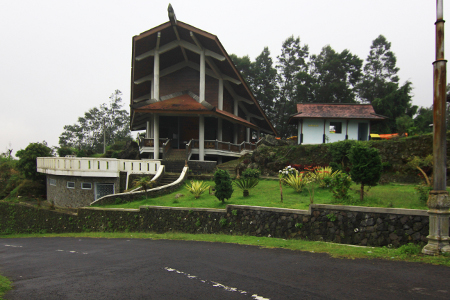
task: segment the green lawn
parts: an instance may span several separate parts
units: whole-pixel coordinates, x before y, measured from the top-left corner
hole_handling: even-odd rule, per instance
[[[0,275],[0,300],[2,300],[5,293],[11,289],[11,282],[5,277]]]
[[[225,208],[227,204],[259,206],[299,209],[307,210],[310,203],[309,194],[306,188],[300,193],[297,193],[290,187],[283,185],[283,204],[280,200],[280,192],[278,180],[263,179],[254,189],[250,190],[250,197],[243,197],[242,191],[234,187],[235,191],[230,199],[226,200],[224,205],[215,196],[206,191],[199,199],[195,199],[183,186],[173,193],[154,198],[146,199],[118,205],[106,205],[101,207],[120,208],[138,208],[145,205],[158,206],[186,207],[209,208]],[[359,186],[353,183],[350,193],[354,201],[350,204],[363,206],[405,208],[414,209],[427,209],[426,204],[421,202],[415,189],[415,185],[390,184],[373,187],[367,192],[364,202],[359,202]],[[330,190],[316,187],[314,194],[314,204],[345,204],[341,203],[333,202],[332,194]],[[175,199],[175,195],[180,193],[185,196]],[[210,185],[214,186],[214,181],[205,181]]]

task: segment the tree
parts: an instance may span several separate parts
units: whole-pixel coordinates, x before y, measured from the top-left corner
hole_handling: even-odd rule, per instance
[[[122,93],[117,89],[109,98],[109,104],[103,103],[97,108],[93,108],[86,112],[84,116],[79,118],[77,123],[73,125],[68,125],[64,126],[64,131],[59,138],[59,143],[61,147],[70,147],[92,153],[100,153],[103,149],[103,135],[105,132],[107,145],[111,145],[117,140],[131,139],[129,124],[129,115],[127,111],[122,108]]]
[[[428,108],[424,107],[421,107],[418,109],[416,117],[414,119],[414,125],[419,133],[431,133],[432,131],[432,126],[429,125],[434,123],[433,122],[433,106],[432,106]]]
[[[229,174],[227,171],[218,169],[214,174],[215,190],[215,194],[216,198],[217,198],[224,203],[225,199],[229,199],[234,191],[232,186],[232,182]]]
[[[309,54],[309,49],[307,45],[301,46],[299,37],[295,38],[291,36],[284,41],[282,45],[281,55],[277,57],[278,61],[276,67],[278,71],[278,75],[277,79],[280,90],[279,96],[275,104],[274,108],[277,113],[278,118],[273,121],[274,125],[280,136],[285,137],[292,135],[294,132],[294,128],[289,126],[287,121],[292,114],[296,113],[296,105],[300,100],[300,95],[298,87],[302,85],[308,71],[308,66],[306,60]]]
[[[396,117],[396,121],[397,131],[399,135],[402,135],[409,132],[414,126],[414,121],[411,117],[407,115],[404,115],[397,118]]]
[[[377,98],[383,98],[390,92],[388,85],[391,83],[398,85],[399,78],[397,75],[399,69],[396,65],[396,55],[390,50],[391,44],[383,35],[379,35],[372,43],[364,68],[364,74],[363,79],[359,87],[359,96],[363,101],[371,103]]]
[[[412,105],[412,99],[410,94],[412,89],[411,82],[407,81],[403,86],[399,87],[397,84],[393,83],[388,84],[387,93],[383,98],[376,98],[372,103],[374,109],[376,113],[388,117],[388,119],[376,124],[372,128],[373,132],[384,133],[392,133],[397,131],[396,119],[404,115],[411,117],[413,117],[419,107]]]
[[[377,149],[369,147],[368,145],[363,142],[357,142],[350,150],[349,154],[349,158],[351,165],[351,169],[350,174],[353,181],[361,184],[360,195],[360,200],[363,201],[364,195],[364,185],[373,186],[377,185],[380,178],[382,169],[381,158]]]
[[[274,117],[277,115],[274,111],[274,102],[278,95],[278,88],[276,80],[277,78],[277,71],[273,66],[273,62],[268,47],[265,48],[253,63],[248,56],[239,57],[234,54],[229,55],[233,62],[241,74],[266,115],[272,123]]]
[[[18,170],[24,175],[26,179],[29,179],[35,181],[40,181],[44,179],[44,175],[38,173],[37,170],[37,160],[36,162],[37,157],[49,157],[53,156],[53,151],[50,147],[49,148],[44,140],[42,143],[31,143],[24,149],[17,151],[16,155],[19,159],[17,166]]]
[[[310,73],[313,79],[313,98],[310,102],[321,103],[356,103],[356,97],[355,88],[361,76],[362,60],[357,56],[352,54],[346,49],[338,53],[328,45],[324,47],[319,55],[312,55],[310,65]]]
[[[275,101],[277,97],[279,92],[276,80],[277,80],[277,70],[273,66],[273,62],[268,47],[265,47],[264,49],[252,65],[252,71],[251,73],[254,77],[252,81],[252,85],[251,89],[255,97],[259,102],[264,112],[271,122],[275,118],[277,114],[275,112],[274,107]]]

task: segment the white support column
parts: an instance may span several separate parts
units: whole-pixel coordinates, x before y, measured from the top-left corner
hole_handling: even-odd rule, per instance
[[[237,116],[238,116],[238,111],[239,113],[238,106],[238,100],[236,99],[234,99],[234,115]]]
[[[154,71],[153,90],[153,98],[159,101],[159,70],[160,72],[159,63],[159,52],[157,51],[155,51],[154,60]]]
[[[204,117],[205,116],[201,115],[199,117],[199,161],[204,161],[204,144],[205,138],[204,139],[205,126]]]
[[[146,124],[146,133],[145,137],[148,138],[150,138],[151,134],[150,131],[151,133],[151,121],[147,121]]]
[[[218,109],[223,110],[223,79],[219,79],[218,97]]]
[[[159,116],[160,115],[156,114],[154,116],[154,123],[153,127],[154,131],[154,159],[159,159]]]
[[[154,115],[152,115],[154,114],[150,115],[150,122],[149,120],[150,125],[149,138],[153,138],[154,136]]]
[[[239,128],[238,124],[233,124],[234,128],[234,130],[233,143],[236,144],[238,143],[238,128]]]
[[[151,99],[155,99],[154,94],[154,79],[151,83],[150,98]]]
[[[218,125],[217,140],[222,141],[223,141],[223,132],[222,128],[223,124],[222,121],[224,121],[220,118],[218,118]]]
[[[200,76],[199,95],[199,101],[200,103],[204,101],[205,101],[205,74],[206,70],[205,57],[205,51],[203,48],[200,54]]]

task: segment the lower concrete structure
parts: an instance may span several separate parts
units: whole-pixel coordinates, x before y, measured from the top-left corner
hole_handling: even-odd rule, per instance
[[[60,176],[47,174],[47,200],[60,207],[81,207],[88,206],[97,199],[109,194],[114,194],[120,190],[120,181],[119,177],[108,178],[98,177]]]

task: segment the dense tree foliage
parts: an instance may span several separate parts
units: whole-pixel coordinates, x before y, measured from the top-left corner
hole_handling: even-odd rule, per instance
[[[122,93],[117,89],[109,98],[109,102],[101,104],[98,108],[93,108],[86,112],[84,116],[79,118],[77,123],[73,125],[68,125],[64,126],[64,131],[59,138],[59,143],[61,147],[67,147],[88,153],[101,153],[103,149],[103,135],[105,131],[106,145],[111,145],[117,140],[130,139],[129,119],[129,115],[127,110],[122,109]]]
[[[328,45],[322,48],[320,55],[311,55],[311,69],[310,73],[313,79],[313,93],[314,97],[312,102],[319,103],[356,103],[356,86],[361,76],[362,60],[357,56],[350,53],[347,49],[339,53]]]
[[[389,87],[390,84],[398,84],[399,78],[397,75],[399,69],[396,65],[396,55],[390,50],[391,44],[383,35],[379,35],[372,43],[364,68],[364,74],[363,79],[359,87],[360,90],[359,95],[364,102],[372,103],[377,98],[383,98],[390,92]]]
[[[17,163],[17,167],[20,172],[24,175],[26,179],[37,181],[42,179],[45,176],[37,172],[37,160],[36,162],[37,157],[49,157],[53,156],[53,150],[49,147],[45,141],[41,143],[31,143],[24,149],[17,151],[16,156],[20,159]]]
[[[378,133],[386,133],[397,132],[397,118],[401,118],[399,125],[408,117],[413,118],[417,111],[418,107],[412,105],[411,93],[412,89],[412,83],[407,81],[400,86],[398,74],[399,69],[396,65],[396,56],[391,50],[391,43],[381,34],[372,43],[369,54],[363,68],[363,61],[346,49],[341,52],[337,52],[329,45],[324,46],[320,53],[310,55],[308,45],[300,43],[300,38],[289,37],[282,43],[281,54],[277,57],[275,69],[267,46],[254,62],[247,56],[239,57],[231,55],[232,59],[241,73],[266,114],[278,132],[279,136],[284,137],[295,135],[295,127],[287,124],[289,117],[296,112],[296,103],[371,103],[374,107],[376,113],[389,118],[372,126],[371,131]]]

